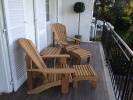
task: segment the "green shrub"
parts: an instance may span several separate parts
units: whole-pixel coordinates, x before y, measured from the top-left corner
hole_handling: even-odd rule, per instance
[[[132,22],[131,18],[127,17],[120,17],[122,18],[117,18],[114,26],[116,29],[124,30],[128,30],[132,23]]]
[[[125,39],[126,42],[133,51],[133,26],[132,24],[127,32]]]
[[[108,8],[108,9],[105,14],[105,20],[109,22],[114,26],[115,30],[128,30],[132,23],[133,18],[133,14],[130,14],[126,12],[126,10],[128,6],[125,5],[125,2],[127,2],[123,0],[123,2],[120,0],[116,0],[116,1],[113,7]]]

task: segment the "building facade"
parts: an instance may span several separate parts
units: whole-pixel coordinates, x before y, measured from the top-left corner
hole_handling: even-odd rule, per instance
[[[25,63],[25,54],[21,48],[18,42],[19,38],[27,38],[31,40],[32,40],[39,52],[40,52],[45,49],[52,43],[52,24],[55,23],[61,23],[65,25],[67,29],[67,33],[68,35],[73,37],[77,34],[78,28],[78,15],[73,11],[73,7],[74,3],[79,2],[84,2],[85,4],[85,10],[86,11],[81,14],[81,30],[80,32],[82,36],[82,41],[87,42],[89,41],[90,31],[91,22],[93,7],[93,0],[1,0],[0,3],[0,56],[0,64],[1,62],[0,69],[0,93],[3,92],[9,93],[10,92],[15,91],[24,83],[27,78]]]

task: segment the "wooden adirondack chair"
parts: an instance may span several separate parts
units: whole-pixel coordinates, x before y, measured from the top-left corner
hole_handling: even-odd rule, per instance
[[[62,49],[63,53],[68,53],[66,52],[70,51],[80,48],[79,45],[79,43],[82,41],[80,39],[69,37],[67,36],[66,29],[65,25],[59,23],[55,23],[54,25],[53,23],[53,38],[55,35],[55,39],[59,44]],[[75,40],[75,45],[68,45],[67,37],[68,38]]]
[[[47,68],[47,67],[44,62],[40,55],[39,54],[31,40],[26,39],[22,38],[19,41],[21,46],[26,53],[26,61],[27,71],[28,81],[29,91],[26,93],[31,94],[33,94],[38,93],[42,91],[55,86],[62,85],[62,93],[68,93],[69,91],[69,81],[72,82],[72,80],[70,76],[70,74],[75,72],[76,71],[72,68],[68,68],[70,67],[66,64],[66,59],[64,59],[70,56],[68,55],[53,55],[53,57],[57,57],[62,59],[60,60],[61,64],[63,65],[58,68],[54,67],[55,68]],[[32,80],[33,76],[32,76],[34,72],[38,72],[42,73],[43,77],[44,75],[44,80],[43,84],[33,89]],[[52,57],[52,55],[46,55],[46,56],[44,55],[43,57]],[[33,67],[34,64],[37,68]],[[32,61],[32,65],[31,63]]]
[[[96,73],[92,67],[88,65],[73,65],[70,69],[69,67],[66,63],[66,58],[70,56],[68,55],[45,55],[41,57],[32,42],[33,41],[31,41],[27,39],[21,38],[19,41],[21,46],[26,53],[27,54],[26,59],[27,71],[28,79],[29,91],[26,93],[31,94],[33,94],[38,93],[49,88],[60,85],[62,86],[62,93],[68,93],[69,91],[69,82],[73,82],[73,88],[76,88],[78,84],[78,81],[83,80],[91,80],[92,82],[92,87],[96,88],[96,82],[97,84],[98,77]],[[61,66],[60,67],[48,68],[47,67],[43,61],[42,58],[45,57],[59,57],[60,59]],[[40,86],[33,89],[32,84],[33,72],[41,72],[44,77],[44,84],[43,84]],[[33,65],[37,66],[37,68],[33,67]],[[33,62],[31,66],[31,61]]]

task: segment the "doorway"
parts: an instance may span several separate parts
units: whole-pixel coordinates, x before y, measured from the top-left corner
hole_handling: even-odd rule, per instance
[[[2,0],[0,0],[0,56],[1,54],[0,59],[0,80],[1,84],[0,89],[0,93],[4,92],[8,93],[13,91],[13,87],[11,83],[12,80],[10,66],[8,56],[9,58],[7,47],[6,35],[6,31],[4,21],[4,15],[3,11]]]
[[[25,54],[19,44],[19,39],[22,38],[27,38],[31,40],[36,46],[39,52],[46,48],[47,47],[46,43],[47,43],[46,27],[45,12],[45,0],[3,0],[3,4],[5,17],[5,22],[7,33],[6,31],[7,37],[8,49],[9,55],[8,59],[10,60],[10,64],[12,75],[13,82],[12,80],[14,91],[15,91],[24,83],[27,78],[26,68],[25,61]],[[35,11],[34,9],[35,6]],[[11,74],[10,75],[11,77]]]

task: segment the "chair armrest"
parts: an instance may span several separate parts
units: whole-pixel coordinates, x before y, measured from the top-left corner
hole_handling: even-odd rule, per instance
[[[44,55],[40,57],[45,58],[69,58],[70,56],[71,55],[65,54],[57,54],[59,55],[56,54],[54,55]]]
[[[63,45],[66,45],[64,46],[68,45],[68,43],[61,41],[57,39],[53,39]]]
[[[33,71],[40,72],[50,74],[70,74],[76,72],[76,70],[72,68],[64,68],[60,69],[62,68],[58,68],[52,69],[48,68],[46,69],[27,69],[27,71],[31,71],[35,72]]]
[[[81,42],[81,40],[76,38],[70,37],[66,37],[68,38]]]

